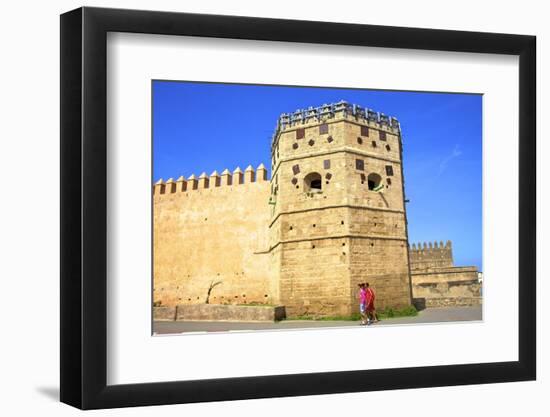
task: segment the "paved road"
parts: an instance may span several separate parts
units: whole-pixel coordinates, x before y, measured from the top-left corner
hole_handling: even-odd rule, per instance
[[[257,322],[253,323],[247,322],[210,322],[200,321],[154,322],[154,333],[161,334],[202,333],[213,332],[236,331],[267,330],[278,330],[308,328],[333,327],[358,326],[359,323],[354,321],[335,321],[288,320],[280,322],[270,323]],[[373,326],[380,326],[410,324],[446,322],[475,321],[482,320],[482,310],[480,305],[473,307],[463,307],[429,308],[422,311],[415,317],[407,317],[388,319],[383,320]]]

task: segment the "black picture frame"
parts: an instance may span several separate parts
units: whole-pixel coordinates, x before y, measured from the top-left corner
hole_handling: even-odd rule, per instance
[[[90,409],[322,394],[534,380],[536,376],[536,166],[536,38],[532,36],[273,19],[96,8],[85,7],[61,15],[61,310],[61,401],[82,409]],[[121,32],[312,43],[515,55],[519,57],[519,233],[519,361],[508,362],[264,376],[107,386],[107,271],[107,172],[106,49],[108,32]]]

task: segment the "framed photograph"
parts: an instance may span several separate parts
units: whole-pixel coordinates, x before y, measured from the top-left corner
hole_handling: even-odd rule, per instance
[[[530,36],[226,16],[93,8],[81,8],[61,15],[61,401],[82,409],[90,409],[534,380],[536,375],[535,37]]]

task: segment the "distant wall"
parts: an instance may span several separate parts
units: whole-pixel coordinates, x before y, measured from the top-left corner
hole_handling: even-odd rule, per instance
[[[477,296],[475,297],[437,297],[426,299],[425,307],[445,307],[468,306],[477,306],[482,305],[482,297]]]
[[[417,284],[413,284],[413,292],[414,298],[438,298],[461,297],[479,297],[480,295],[481,284],[477,282],[477,279],[472,281],[460,281],[434,282]]]
[[[411,277],[413,294],[413,298],[417,304],[419,303],[425,307],[464,306],[477,305],[481,304],[481,285],[478,281],[476,267],[444,267],[436,270],[432,269],[428,271],[411,271]]]
[[[476,267],[469,266],[467,267],[446,267],[435,270],[421,271],[417,270],[411,271],[411,276],[412,284],[415,285],[426,283],[455,282],[464,282],[477,281],[477,276],[478,272]]]
[[[444,245],[442,241],[440,242],[433,242],[413,243],[409,248],[409,255],[411,271],[420,270],[427,270],[452,267],[453,265],[452,246],[451,241],[447,241]]]
[[[443,242],[413,243],[409,248],[409,255],[411,271],[411,278],[414,303],[418,306],[425,307],[466,306],[481,304],[481,285],[478,281],[478,269],[472,266],[460,267],[453,265],[452,244],[448,240],[444,245]]]
[[[216,172],[208,177],[204,174],[199,177],[181,178],[177,180],[159,181],[154,187],[153,199],[154,235],[153,269],[154,281],[154,301],[162,306],[174,306],[178,304],[201,304],[205,302],[210,283],[222,282],[211,291],[210,304],[274,303],[278,300],[277,290],[271,272],[268,250],[268,228],[270,213],[269,196],[270,192],[265,169],[261,165],[256,172],[250,167],[243,173],[239,168],[232,173],[226,170],[220,176]]]

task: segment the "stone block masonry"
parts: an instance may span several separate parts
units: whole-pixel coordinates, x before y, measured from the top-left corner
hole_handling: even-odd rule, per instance
[[[270,303],[278,299],[277,290],[269,263],[268,245],[269,203],[269,185],[265,169],[262,164],[256,171],[248,167],[244,173],[238,168],[231,173],[225,169],[220,176],[215,171],[211,176],[202,175],[197,179],[194,175],[185,180],[182,176],[176,181],[158,181],[154,188],[153,200],[154,234],[154,300],[162,306],[174,306],[180,304],[205,304],[209,288],[213,285],[208,302],[218,304]]]

